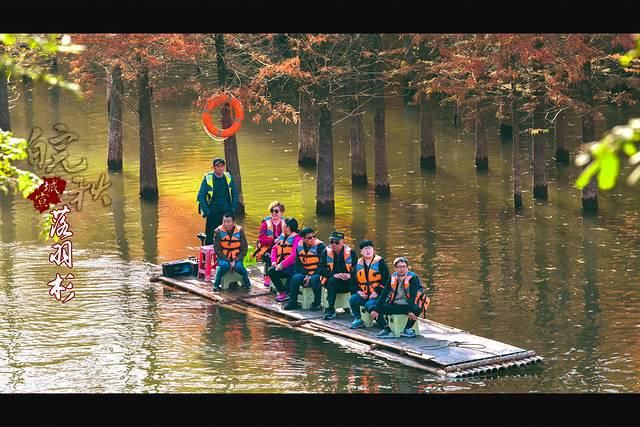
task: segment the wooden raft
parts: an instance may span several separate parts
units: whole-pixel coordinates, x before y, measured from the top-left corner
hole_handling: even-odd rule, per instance
[[[465,331],[429,320],[419,319],[419,336],[411,338],[379,339],[374,335],[380,331],[378,327],[351,329],[352,316],[337,308],[337,317],[333,320],[324,320],[322,311],[296,310],[286,311],[281,309],[282,304],[276,302],[274,294],[262,285],[262,274],[255,266],[248,269],[253,288],[247,290],[236,287],[217,293],[212,292],[211,283],[200,280],[192,276],[168,277],[161,276],[156,279],[169,287],[194,294],[230,309],[266,319],[293,328],[316,335],[361,351],[409,366],[421,369],[446,378],[458,378],[476,375],[493,374],[542,362],[543,358],[530,351],[493,340],[477,336]]]

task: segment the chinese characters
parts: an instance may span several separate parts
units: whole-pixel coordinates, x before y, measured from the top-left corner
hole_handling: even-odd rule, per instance
[[[64,264],[69,268],[73,268],[73,258],[71,237],[73,233],[69,228],[67,221],[67,215],[71,211],[66,204],[62,209],[55,209],[51,210],[52,222],[49,233],[50,238],[56,236],[61,239],[61,243],[56,243],[51,247],[56,251],[49,254],[49,262],[61,266]],[[62,291],[68,291],[69,293],[61,303],[65,303],[75,297],[75,291],[73,291],[73,283],[70,282],[65,286],[63,282],[70,279],[74,279],[74,274],[68,273],[64,278],[57,272],[53,281],[48,282],[49,290],[49,294],[59,301],[62,300]]]
[[[28,162],[40,170],[44,169],[46,173],[51,173],[60,165],[65,172],[74,174],[86,170],[88,166],[86,157],[82,157],[79,161],[75,162],[70,161],[68,147],[71,143],[80,139],[75,132],[70,131],[66,125],[59,123],[52,127],[56,134],[45,143],[42,130],[37,127],[32,130],[28,143]],[[107,191],[111,185],[105,173],[101,174],[97,183],[85,182],[85,177],[77,175],[72,177],[72,182],[78,186],[69,188],[68,192],[73,198],[70,203],[78,211],[82,210],[85,192],[89,191],[93,201],[101,200],[104,206],[109,206],[112,201]],[[65,184],[57,187],[60,191],[55,192],[50,188],[51,184],[47,184],[47,177],[44,183],[29,196],[35,207],[41,213],[49,209],[49,206],[60,202],[60,196],[65,188],[66,182],[58,177],[53,177]],[[52,152],[51,156],[47,158],[48,152]]]

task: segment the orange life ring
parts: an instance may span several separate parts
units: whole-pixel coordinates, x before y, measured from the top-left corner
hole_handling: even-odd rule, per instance
[[[235,134],[240,129],[244,115],[244,111],[240,102],[234,97],[232,95],[224,93],[211,97],[208,101],[202,114],[202,118],[206,131],[211,135],[217,137],[227,138]],[[210,111],[226,103],[229,103],[235,117],[231,126],[224,129],[220,129],[214,126]]]

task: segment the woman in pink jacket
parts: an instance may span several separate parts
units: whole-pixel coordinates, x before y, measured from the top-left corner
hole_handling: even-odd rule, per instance
[[[272,265],[267,272],[277,290],[276,301],[281,302],[287,300],[289,297],[282,282],[283,277],[291,278],[295,272],[295,266],[297,255],[295,249],[302,238],[298,233],[298,221],[294,218],[286,218],[284,221],[283,232],[275,242],[271,254],[271,259]]]
[[[285,210],[285,205],[279,201],[272,201],[268,208],[271,214],[263,219],[260,227],[257,245],[256,255],[255,257],[263,262],[265,267],[264,272],[264,287],[270,287],[270,278],[267,273],[272,264],[271,259],[271,253],[275,240],[282,234],[284,225],[283,214]]]

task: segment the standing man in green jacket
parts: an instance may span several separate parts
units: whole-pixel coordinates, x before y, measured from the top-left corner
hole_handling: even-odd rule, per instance
[[[222,224],[222,217],[224,213],[229,211],[235,212],[238,206],[238,193],[232,175],[225,171],[225,161],[221,158],[215,158],[212,163],[212,172],[206,173],[203,179],[197,196],[197,200],[199,205],[199,211],[206,220],[205,231],[206,234],[205,245],[209,245],[213,244],[213,236],[215,228]]]

